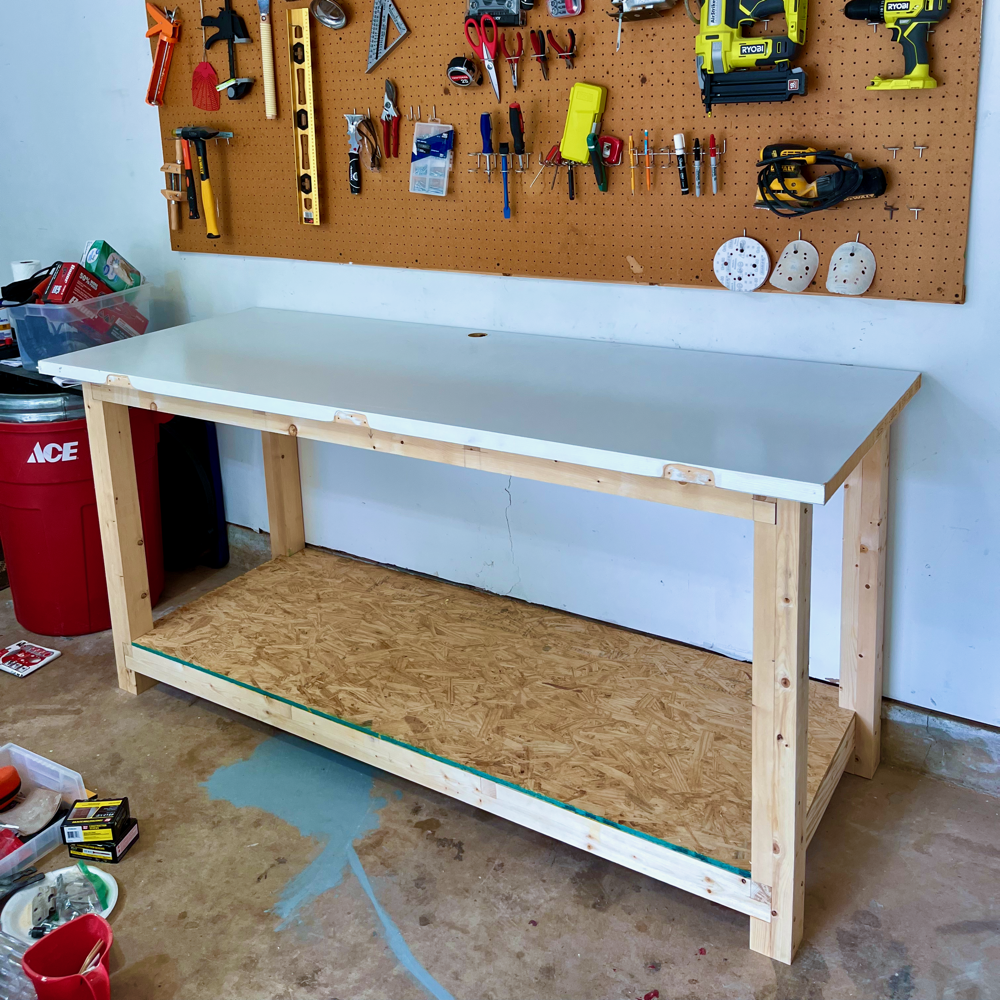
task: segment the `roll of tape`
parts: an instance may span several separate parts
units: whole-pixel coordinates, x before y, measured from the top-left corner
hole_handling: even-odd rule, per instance
[[[36,260],[24,260],[11,262],[11,268],[14,281],[23,280],[29,278],[41,268],[41,262]]]

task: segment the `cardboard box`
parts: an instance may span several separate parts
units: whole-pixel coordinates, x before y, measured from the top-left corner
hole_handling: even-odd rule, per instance
[[[105,240],[90,241],[85,248],[81,262],[86,269],[110,286],[110,290],[119,291],[138,286],[142,280],[140,272],[120,255]]]
[[[105,282],[89,272],[82,265],[75,263],[64,263],[49,283],[45,291],[43,299],[44,304],[67,305],[104,295],[111,294],[112,290]]]
[[[119,840],[129,827],[130,816],[128,798],[106,799],[88,801],[77,801],[63,822],[61,831],[63,842],[70,846],[82,844],[109,843]]]
[[[68,850],[69,856],[75,859],[87,861],[96,861],[112,864],[118,864],[127,852],[138,839],[139,835],[138,821],[132,818],[127,825],[121,837],[112,842],[77,844],[70,844]]]

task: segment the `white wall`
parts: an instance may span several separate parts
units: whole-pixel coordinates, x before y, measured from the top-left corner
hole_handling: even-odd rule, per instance
[[[987,9],[976,161],[988,166],[974,178],[967,304],[963,307],[892,302],[631,287],[356,268],[335,265],[170,254],[158,169],[163,157],[156,112],[142,103],[149,72],[143,5],[136,0],[103,0],[99,5],[53,0],[45,4],[2,3],[0,22],[0,260],[73,258],[87,238],[105,237],[174,298],[178,319],[194,319],[254,304],[694,348],[922,370],[925,386],[897,424],[893,437],[886,694],[900,700],[1000,726],[1000,615],[1000,412],[994,250],[1000,212],[989,166],[1000,161],[995,106],[1000,95],[1000,64],[988,42],[999,37],[1000,5]],[[749,657],[750,647],[750,544],[746,525],[710,515],[302,442],[308,541]],[[812,674],[827,678],[838,673],[840,498],[816,513]],[[222,436],[229,519],[256,527],[266,526],[259,443],[247,432],[226,429]]]

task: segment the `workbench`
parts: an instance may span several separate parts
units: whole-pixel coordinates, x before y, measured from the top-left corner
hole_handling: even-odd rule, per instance
[[[806,850],[844,770],[870,778],[879,763],[889,426],[921,385],[918,373],[259,309],[248,310],[40,362],[41,371],[83,381],[121,688],[137,693],[160,681],[328,747],[750,916],[750,947],[788,964],[802,936]],[[710,512],[753,522],[753,665],[603,623],[306,546],[297,447],[299,437]],[[142,407],[261,431],[273,560],[154,623],[149,599],[127,407]],[[812,510],[846,487],[840,689],[808,678]]]

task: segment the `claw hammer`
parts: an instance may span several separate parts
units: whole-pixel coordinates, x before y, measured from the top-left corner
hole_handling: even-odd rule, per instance
[[[233,137],[233,133],[206,129],[197,127],[184,127],[173,130],[175,137],[192,142],[194,145],[198,161],[201,185],[202,204],[206,221],[207,235],[210,240],[220,238],[215,199],[213,194],[208,164],[206,141],[213,139],[224,138],[228,139]]]

